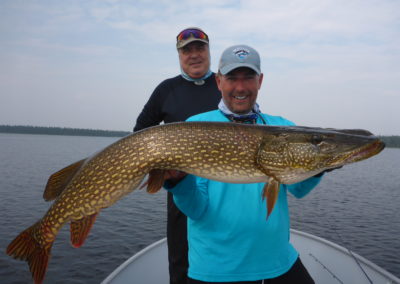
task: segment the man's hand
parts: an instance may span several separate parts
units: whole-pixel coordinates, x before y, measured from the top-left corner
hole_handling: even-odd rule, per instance
[[[175,170],[170,170],[154,169],[149,172],[149,175],[147,181],[143,183],[140,189],[147,187],[147,192],[150,193],[155,193],[159,191],[162,187],[165,182],[168,182],[172,187],[174,186],[187,175],[187,173]]]
[[[181,171],[175,170],[166,170],[165,169],[164,180],[169,182],[170,184],[174,186],[175,185],[183,179],[187,174],[187,173]]]

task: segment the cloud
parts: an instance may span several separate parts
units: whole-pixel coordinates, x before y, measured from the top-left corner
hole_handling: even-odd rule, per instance
[[[37,116],[42,118],[37,121],[44,125],[47,119],[55,125],[78,127],[85,122],[94,128],[131,129],[134,119],[157,84],[164,79],[178,74],[179,69],[175,47],[175,36],[182,29],[189,26],[200,26],[209,34],[211,41],[212,69],[216,71],[218,58],[223,50],[231,44],[246,43],[256,48],[262,56],[262,67],[266,76],[260,95],[261,109],[312,125],[316,118],[333,127],[338,120],[337,113],[343,118],[343,126],[357,123],[354,109],[367,129],[370,124],[379,130],[400,132],[399,126],[393,126],[392,120],[400,121],[400,115],[393,112],[391,120],[386,117],[386,113],[391,113],[394,105],[400,105],[400,47],[400,2],[388,0],[314,0],[302,1],[298,0],[194,1],[163,0],[154,2],[149,0],[121,1],[116,0],[98,1],[93,0],[83,1],[38,1],[6,0],[0,2],[0,75],[0,93],[4,102],[0,106],[0,124],[15,121],[22,122],[26,116],[32,124]],[[58,100],[72,109],[76,103],[78,112],[74,118],[69,117],[56,102]],[[369,114],[376,105],[385,110],[373,122]],[[38,111],[29,113],[29,107],[21,108],[15,98],[27,101]],[[108,113],[110,105],[120,113],[107,120],[98,113]],[[46,100],[53,102],[55,116],[42,110]],[[88,120],[86,113],[94,113]]]

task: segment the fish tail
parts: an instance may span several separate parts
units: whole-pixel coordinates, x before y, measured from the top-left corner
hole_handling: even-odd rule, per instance
[[[27,261],[35,284],[39,284],[43,282],[47,269],[50,256],[51,247],[53,243],[53,240],[44,247],[35,239],[35,235],[37,231],[40,227],[40,222],[38,222],[21,233],[8,245],[6,253],[14,258]]]
[[[95,221],[98,214],[99,213],[95,213],[95,214],[90,215],[83,218],[79,220],[71,221],[70,227],[71,239],[71,243],[73,247],[78,248],[82,246],[88,235]]]

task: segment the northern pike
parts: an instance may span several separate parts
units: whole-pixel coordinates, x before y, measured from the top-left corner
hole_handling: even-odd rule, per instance
[[[213,122],[181,122],[152,127],[132,134],[123,138],[90,157],[77,162],[51,175],[47,183],[44,194],[45,200],[55,200],[43,218],[17,236],[8,246],[6,253],[15,258],[27,261],[35,283],[43,283],[53,243],[60,229],[65,223],[70,222],[71,242],[74,247],[82,246],[100,210],[110,206],[129,193],[138,188],[148,174],[147,190],[152,193],[157,191],[163,186],[165,170],[172,169],[214,180],[233,183],[250,183],[265,182],[264,195],[267,201],[269,215],[277,198],[280,184],[294,184],[327,170],[366,159],[379,153],[384,147],[384,143],[366,130],[340,130],[292,126],[286,127]]]

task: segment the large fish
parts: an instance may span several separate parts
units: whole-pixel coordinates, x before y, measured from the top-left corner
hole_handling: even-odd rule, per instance
[[[276,200],[280,184],[290,184],[298,182],[330,169],[366,159],[379,153],[384,147],[384,143],[365,130],[342,130],[300,127],[283,127],[211,122],[185,122],[157,126],[140,131],[123,138],[107,147],[93,156],[75,163],[50,176],[44,194],[46,200],[56,199],[43,218],[16,237],[8,246],[7,253],[15,258],[27,261],[35,283],[43,283],[52,245],[60,229],[66,222],[70,222],[71,242],[74,247],[82,246],[100,210],[110,206],[139,186],[149,173],[147,188],[149,192],[155,192],[160,189],[164,181],[164,170],[173,169],[218,181],[234,183],[244,183],[267,182],[263,192],[267,199],[268,215],[270,213]]]

